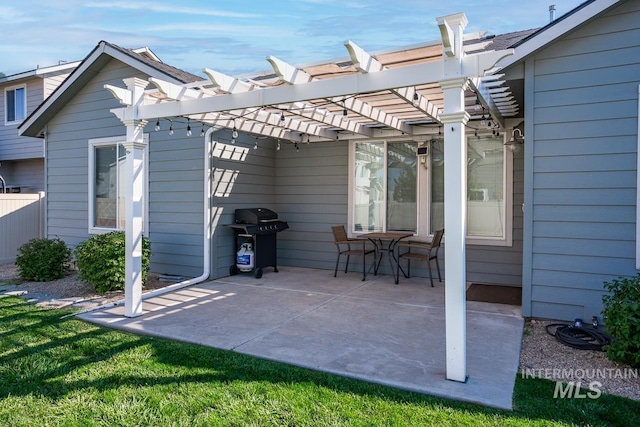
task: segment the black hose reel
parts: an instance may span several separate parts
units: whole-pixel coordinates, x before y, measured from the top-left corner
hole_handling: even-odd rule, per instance
[[[560,323],[554,323],[546,326],[546,332],[554,337],[560,342],[566,345],[577,349],[603,351],[603,347],[612,343],[614,340],[613,336],[597,329],[584,327],[580,325]]]

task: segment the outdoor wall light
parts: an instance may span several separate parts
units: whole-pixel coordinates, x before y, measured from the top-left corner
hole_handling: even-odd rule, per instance
[[[510,151],[514,153],[520,150],[521,147],[524,143],[524,138],[520,129],[514,128],[512,132],[512,136],[508,141],[504,143],[505,147]]]

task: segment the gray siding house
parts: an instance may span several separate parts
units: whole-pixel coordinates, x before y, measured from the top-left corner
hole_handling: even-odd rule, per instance
[[[45,186],[44,165],[44,146],[41,138],[19,136],[18,127],[26,117],[34,111],[77,66],[79,62],[59,64],[55,66],[43,67],[17,74],[0,77],[0,94],[2,98],[0,105],[0,118],[2,122],[0,128],[0,175],[4,178],[9,191],[35,193],[43,191]]]
[[[540,30],[495,36],[478,34],[465,38],[466,52],[514,49],[484,81],[502,79],[520,108],[501,107],[495,90],[484,92],[479,81],[465,91],[468,179],[468,234],[466,248],[466,281],[523,287],[522,308],[524,316],[564,319],[600,315],[603,282],[621,275],[636,275],[636,221],[638,130],[638,87],[640,83],[640,0],[614,1],[589,1]],[[152,271],[159,273],[195,277],[205,273],[211,278],[226,277],[235,261],[235,234],[223,225],[233,223],[235,209],[261,207],[274,210],[291,227],[278,235],[278,265],[325,269],[329,281],[337,258],[330,226],[344,223],[352,235],[364,230],[410,230],[419,238],[426,238],[443,225],[442,189],[442,122],[422,112],[440,108],[437,100],[428,99],[435,87],[417,84],[410,89],[385,91],[413,106],[404,113],[402,124],[389,120],[374,96],[356,95],[315,104],[312,113],[294,103],[272,106],[270,112],[257,107],[203,114],[170,114],[148,122],[144,129],[146,171],[143,223],[152,246]],[[121,88],[124,80],[134,77],[151,82],[160,89],[148,95],[147,104],[155,108],[208,96],[247,98],[257,88],[295,83],[301,74],[310,83],[345,72],[357,73],[361,65],[353,58],[303,68],[292,74],[273,57],[275,75],[261,75],[247,81],[209,73],[211,81],[183,72],[147,55],[101,42],[76,70],[21,126],[22,135],[45,138],[47,188],[47,236],[59,236],[73,247],[94,233],[122,227],[118,167],[126,128],[113,112],[123,106],[105,86]],[[375,54],[383,71],[394,61],[410,63],[443,54],[441,42]],[[524,136],[524,149],[512,152],[503,145],[518,129]],[[412,266],[412,276],[427,277],[425,266]],[[429,146],[429,157],[417,158],[415,148]],[[385,181],[373,166],[383,158]],[[373,122],[371,111],[375,109],[381,124]]]

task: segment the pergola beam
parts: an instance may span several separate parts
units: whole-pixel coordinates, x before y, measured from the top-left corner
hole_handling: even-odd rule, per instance
[[[391,92],[406,102],[415,106],[420,111],[426,115],[433,118],[438,122],[441,110],[427,98],[417,92],[415,88],[407,87],[396,89],[392,89]],[[366,51],[350,40],[344,43],[356,68],[363,73],[369,73],[383,71],[386,67]]]
[[[393,116],[362,101],[354,97],[347,99],[336,97],[326,97],[326,99],[334,103],[338,103],[343,102],[344,107],[364,117],[377,122],[398,130],[406,134],[412,134],[411,126]],[[281,80],[291,85],[300,85],[305,83],[318,82],[322,82],[323,80],[316,79],[304,71],[293,66],[273,56],[268,56],[267,59],[271,64],[275,72]]]

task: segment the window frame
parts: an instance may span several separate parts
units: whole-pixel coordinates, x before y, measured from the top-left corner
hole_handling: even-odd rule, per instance
[[[503,153],[503,185],[504,197],[503,202],[504,228],[503,237],[490,237],[466,236],[466,243],[471,245],[494,246],[513,246],[513,153],[505,147]],[[436,231],[431,229],[431,208],[432,196],[430,164],[431,160],[431,152],[425,162],[419,161],[417,172],[417,230],[413,237],[425,239],[430,238]],[[353,236],[367,232],[366,230],[360,231],[355,230],[354,217],[355,175],[355,145],[363,140],[351,140],[349,144],[348,187],[348,210],[347,214],[348,228]],[[410,140],[414,141],[420,145],[420,141],[412,138],[403,138],[401,139],[375,139],[365,140],[369,142],[384,142],[388,144]],[[504,144],[505,133],[501,137]],[[467,139],[475,135],[467,135]]]
[[[14,125],[22,123],[26,119],[27,115],[27,87],[26,83],[25,84],[13,86],[4,88],[4,117],[5,125]],[[21,113],[22,118],[16,118],[20,116],[18,114],[15,92],[20,89],[24,90],[23,91],[23,105]],[[9,99],[8,99],[10,91],[13,91],[14,95],[14,106],[13,111],[15,119],[13,120],[9,120]]]
[[[95,147],[106,147],[116,145],[123,145],[126,141],[126,137],[123,136],[119,137],[110,137],[89,139],[88,144],[88,234],[103,234],[115,231],[124,231],[125,228],[97,226],[94,225],[95,205],[95,176],[96,172],[95,167]],[[143,234],[148,237],[148,213],[149,199],[148,195],[149,181],[149,151],[148,146],[149,138],[148,134],[144,134],[144,141],[145,145],[144,152],[144,177],[143,200]],[[115,187],[119,190],[120,186]],[[116,198],[120,197],[119,193]]]
[[[504,215],[503,230],[503,235],[500,237],[489,237],[471,236],[467,235],[466,239],[466,243],[471,245],[500,246],[512,246],[513,232],[513,152],[507,149],[504,145],[506,141],[506,135],[511,134],[511,130],[504,132],[501,136],[503,148],[503,201],[502,214]],[[467,135],[467,144],[470,137],[474,135]],[[467,202],[469,201],[467,195]]]
[[[422,145],[421,141],[410,138],[403,138],[401,139],[379,139],[353,140],[349,142],[348,193],[348,228],[352,235],[364,234],[370,231],[366,230],[355,230],[355,216],[354,209],[355,187],[355,170],[356,144],[364,142],[371,143],[385,143],[385,153],[389,144],[408,142],[414,142],[418,146]],[[425,220],[429,218],[429,203],[430,195],[420,191],[422,187],[421,183],[426,179],[429,172],[427,168],[423,167],[420,157],[416,156],[416,161],[418,162],[416,170],[416,211],[417,219],[415,236],[427,236],[428,224]],[[387,182],[388,177],[386,168],[388,159],[385,157],[385,162],[384,181]],[[384,194],[385,212],[387,207],[387,191],[385,190]],[[387,224],[386,214],[383,220],[383,229],[386,230]]]

